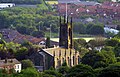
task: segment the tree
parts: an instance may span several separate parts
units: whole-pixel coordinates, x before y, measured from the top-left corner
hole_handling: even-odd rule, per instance
[[[31,62],[33,61],[30,61],[28,58],[27,60],[23,60],[21,61],[22,65],[22,69],[33,68],[34,66],[35,65]]]
[[[116,47],[115,45],[114,52],[116,57],[120,57],[120,42]]]
[[[46,34],[42,31],[33,31],[32,34],[32,36],[39,38],[46,36],[44,35]]]
[[[98,77],[120,77],[120,62],[117,63],[113,64],[112,64],[105,68],[101,71]]]
[[[63,62],[62,66],[58,69],[59,73],[62,73],[65,77],[67,73],[68,73],[69,69],[69,67],[68,67],[66,62]]]
[[[114,53],[110,51],[104,51],[100,52],[96,51],[92,51],[87,53],[82,57],[81,63],[82,61],[83,64],[87,64],[93,67],[94,68],[98,68],[98,64],[100,67],[105,67],[109,64],[111,64],[117,61],[116,60]]]
[[[16,59],[17,57],[17,60],[22,60],[26,59],[28,53],[28,49],[26,47],[23,47],[19,48],[19,49],[15,54]]]
[[[106,46],[110,46],[115,47],[119,42],[120,41],[116,38],[111,38],[113,39],[107,39],[105,42]]]
[[[97,25],[92,27],[91,27],[89,31],[89,34],[96,35],[103,35],[104,33],[104,28],[101,26]]]
[[[95,25],[92,23],[88,23],[86,26],[86,33],[89,34],[90,33],[90,29]]]
[[[84,24],[77,22],[78,23],[74,23],[73,31],[79,34],[85,34],[86,32],[86,26]]]
[[[70,69],[67,75],[67,77],[95,77],[92,67],[88,66],[89,65],[80,64],[78,65],[77,65],[71,68]]]
[[[120,32],[113,37],[117,38],[120,38]]]
[[[25,39],[21,45],[23,47],[25,47],[29,49],[32,48],[33,44],[30,42],[26,40]]]
[[[49,48],[51,46],[50,43],[50,37],[47,37],[46,42],[46,48]]]
[[[58,72],[55,70],[45,70],[43,73],[43,77],[62,77],[62,74]]]
[[[20,74],[17,75],[18,77],[39,77],[39,72],[34,68],[26,68],[28,69],[23,69]],[[21,76],[21,75],[22,75],[23,76]]]
[[[81,47],[83,47],[87,44],[86,40],[82,39],[75,39],[74,42],[74,48],[79,51],[81,50]]]

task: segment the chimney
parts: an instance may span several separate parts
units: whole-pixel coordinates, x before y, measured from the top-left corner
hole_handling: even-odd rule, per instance
[[[5,63],[7,63],[7,58],[5,58]]]
[[[13,62],[12,58],[10,62],[13,63]]]

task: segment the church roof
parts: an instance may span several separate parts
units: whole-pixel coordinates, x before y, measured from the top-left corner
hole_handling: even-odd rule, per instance
[[[66,48],[62,48],[62,47],[56,47],[56,48],[48,48],[48,49],[43,49],[44,52],[48,53],[49,55],[54,56],[55,55],[55,56],[60,56],[61,55],[61,56],[65,56],[66,53],[66,56],[69,56],[70,53],[75,53],[75,49],[66,49]],[[70,52],[71,51],[71,52]]]

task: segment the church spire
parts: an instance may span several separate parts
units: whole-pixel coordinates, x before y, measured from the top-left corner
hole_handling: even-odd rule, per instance
[[[69,23],[69,17],[67,17],[67,22],[65,16],[64,17],[64,23],[61,23],[61,17],[60,20],[60,30],[59,34],[60,32],[59,41],[59,46],[64,48],[68,48],[66,49],[71,48],[72,48],[72,43],[73,45],[72,40],[72,17]]]

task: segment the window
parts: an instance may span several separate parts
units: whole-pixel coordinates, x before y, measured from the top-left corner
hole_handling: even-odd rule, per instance
[[[19,69],[19,65],[17,65],[17,69]]]
[[[73,65],[76,63],[74,62],[75,60],[73,55]]]

